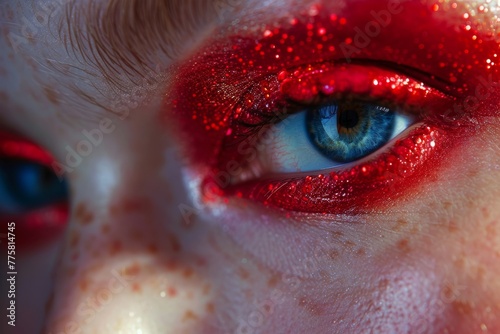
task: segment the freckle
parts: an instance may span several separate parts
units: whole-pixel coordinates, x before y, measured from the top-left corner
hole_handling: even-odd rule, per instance
[[[446,284],[442,289],[440,297],[445,299],[449,301],[457,299],[455,298],[457,297],[453,286]]]
[[[110,245],[109,250],[109,254],[113,256],[121,252],[122,250],[122,245],[121,241],[117,240],[114,240]]]
[[[176,235],[172,233],[168,233],[167,235],[167,239],[169,240],[171,247],[171,248],[174,253],[178,253],[182,248],[182,247]]]
[[[109,211],[111,216],[117,216],[121,214],[126,214],[142,212],[146,211],[150,205],[150,201],[147,199],[136,198],[130,199],[124,199],[115,203],[111,205]]]
[[[184,315],[183,320],[184,321],[193,320],[197,320],[198,318],[196,314],[192,311],[191,310],[187,310]]]
[[[472,307],[470,303],[457,300],[456,300],[452,302],[452,304],[453,310],[457,313],[463,315],[467,315],[471,314],[472,310]]]
[[[344,244],[345,248],[350,249],[351,249],[357,245],[353,242],[349,240],[345,241]]]
[[[173,287],[169,287],[167,290],[168,295],[173,298],[174,297],[177,295],[177,290]]]
[[[476,169],[472,169],[468,171],[466,175],[469,177],[467,178],[472,178],[476,177],[479,173],[480,172]]]
[[[448,226],[448,230],[450,233],[454,233],[458,231],[458,228],[456,223],[454,222],[450,222],[446,225]]]
[[[238,271],[238,275],[241,279],[246,280],[250,277],[250,273],[246,270],[244,268],[240,267]]]
[[[202,291],[203,295],[208,295],[210,293],[211,289],[211,285],[209,284],[205,284]]]
[[[360,256],[361,257],[366,255],[366,252],[364,248],[361,248],[356,251],[356,255]]]
[[[448,201],[444,201],[446,202],[443,202],[443,207],[444,209],[448,209],[452,207],[452,203]]]
[[[82,292],[86,292],[88,289],[88,287],[89,283],[87,279],[84,279],[80,280],[79,284],[79,288]]]
[[[387,279],[383,279],[379,281],[378,286],[380,289],[384,289],[384,290],[388,287],[389,283],[389,280]]]
[[[207,313],[212,314],[214,313],[215,309],[215,307],[213,303],[207,303],[206,305],[206,309]]]
[[[342,238],[344,234],[342,232],[338,231],[332,231],[331,234],[335,241],[336,240],[337,240],[341,238],[341,236]]]
[[[87,225],[91,223],[93,221],[94,217],[92,213],[93,212],[88,211],[85,204],[83,203],[79,203],[76,208],[75,211],[75,218],[79,220],[82,225]]]
[[[337,260],[340,254],[338,250],[334,249],[333,249],[328,252],[328,256],[329,256],[331,260]]]
[[[403,239],[398,242],[397,246],[399,250],[405,253],[408,253],[410,251],[409,242],[407,239]]]
[[[192,268],[187,268],[183,271],[183,275],[185,278],[189,278],[193,276],[194,272]]]
[[[273,288],[276,287],[280,279],[280,276],[278,275],[272,275],[270,279],[268,280],[267,285],[269,288]]]
[[[307,306],[308,302],[306,298],[305,297],[301,297],[299,300],[299,306],[303,307]]]
[[[140,293],[141,291],[141,285],[139,283],[135,282],[132,285],[132,291],[135,293]]]
[[[398,219],[398,220],[396,224],[393,228],[392,230],[395,231],[399,231],[403,228],[408,225],[408,222],[402,219]]]
[[[70,239],[70,247],[73,248],[77,246],[80,240],[80,233],[77,231],[72,231]]]
[[[140,265],[136,263],[132,265],[126,268],[125,267],[124,273],[127,275],[134,276],[139,274],[141,270]]]
[[[158,247],[154,244],[149,244],[147,248],[149,253],[154,254],[156,254],[158,251]]]
[[[147,210],[150,205],[150,201],[147,199],[135,198],[137,199],[127,199],[122,202],[122,208],[123,212],[129,213],[134,212],[141,212]]]
[[[101,263],[96,263],[91,265],[90,265],[87,270],[88,275],[91,276],[95,275],[97,272],[102,271],[103,267],[103,264]]]

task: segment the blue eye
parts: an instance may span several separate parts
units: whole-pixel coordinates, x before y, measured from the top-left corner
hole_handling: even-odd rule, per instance
[[[413,117],[407,115],[397,108],[391,108],[386,105],[361,101],[341,101],[310,109],[292,115],[271,127],[269,139],[260,147],[257,161],[253,162],[252,169],[273,174],[319,171],[349,164],[357,164],[364,158],[381,149],[415,122]]]
[[[372,153],[387,143],[391,138],[396,122],[395,113],[389,108],[363,102],[351,101],[353,102],[337,103],[328,105],[309,111],[307,114],[306,124],[310,139],[318,151],[334,162],[343,163],[355,161]]]
[[[16,214],[37,209],[66,200],[68,195],[68,190],[67,183],[58,179],[54,172],[49,168],[43,165],[25,160],[13,159],[0,160],[0,213]]]

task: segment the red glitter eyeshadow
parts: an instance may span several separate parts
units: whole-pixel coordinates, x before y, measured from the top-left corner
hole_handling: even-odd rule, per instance
[[[335,213],[372,208],[384,202],[384,194],[404,195],[412,187],[428,179],[444,160],[446,154],[466,141],[473,130],[472,125],[493,114],[491,106],[499,89],[497,67],[491,64],[499,48],[488,31],[481,31],[473,25],[463,30],[465,5],[461,4],[447,10],[449,21],[436,16],[434,7],[417,2],[405,2],[376,35],[371,36],[361,29],[375,23],[381,24],[377,15],[387,10],[387,0],[357,2],[357,9],[331,13],[318,6],[315,16],[301,15],[266,28],[256,37],[245,32],[238,36],[214,41],[182,67],[174,94],[173,114],[180,117],[182,132],[189,146],[189,156],[193,166],[208,166],[212,171],[203,184],[205,199],[235,196],[247,198],[272,206],[294,211]],[[283,115],[292,102],[307,105],[350,90],[359,95],[382,95],[396,98],[418,110],[421,125],[370,161],[346,170],[293,178],[269,175],[240,184],[215,182],[214,175],[231,174],[248,166],[246,160],[254,159],[255,133],[238,124],[258,126],[271,115]],[[410,90],[411,86],[381,81],[399,75],[413,80],[413,89],[426,79],[431,90]],[[249,141],[246,150],[237,149],[240,141]],[[428,34],[437,30],[440,34]],[[450,24],[457,26],[450,30]],[[479,98],[478,87],[482,93]]]
[[[21,251],[30,250],[47,243],[62,232],[67,222],[69,209],[67,201],[55,204],[32,211],[15,214],[0,213],[0,219],[6,224],[9,222],[16,222],[15,228],[16,243]],[[54,160],[50,154],[37,145],[21,137],[5,132],[0,131],[0,159],[18,159],[43,165],[48,167]],[[7,231],[5,227],[4,231]]]

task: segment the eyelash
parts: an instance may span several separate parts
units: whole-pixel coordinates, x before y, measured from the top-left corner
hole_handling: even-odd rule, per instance
[[[290,78],[278,78],[287,76],[295,72],[304,71],[304,67],[281,72],[277,75],[269,76],[267,80],[262,80],[259,84],[250,86],[239,101],[232,115],[233,123],[229,126],[228,133],[241,136],[246,138],[258,132],[264,127],[279,123],[291,115],[312,107],[318,107],[332,101],[342,101],[353,99],[380,104],[386,106],[402,106],[405,113],[424,118],[423,121],[430,120],[431,115],[416,101],[409,101],[407,96],[400,96],[395,91],[409,88],[402,87],[412,85],[408,90],[419,90],[425,95],[434,95],[434,100],[445,100],[450,101],[455,100],[453,96],[443,93],[430,87],[443,84],[428,74],[419,75],[423,81],[416,81],[405,76],[399,71],[392,73],[382,69],[374,67],[369,64],[347,66],[343,64],[338,65],[333,63],[326,66],[323,64],[318,67],[323,71],[327,70],[329,65],[333,68],[339,66],[352,76],[362,74],[362,72],[371,71],[375,73],[370,80],[363,80],[364,84],[377,81],[379,89],[372,87],[361,89],[355,86],[349,88],[343,87],[337,94],[326,94],[320,91],[315,93],[305,93],[314,99],[306,103],[303,98],[290,98],[276,90],[283,89],[282,82]],[[261,95],[259,99],[262,103],[250,101],[248,97],[253,92],[259,92],[258,85],[267,84],[267,96]],[[238,128],[243,131],[233,131],[233,127]],[[247,118],[241,120],[240,115]],[[310,64],[307,69],[313,69]],[[424,84],[425,80],[431,84]],[[247,103],[250,107],[244,107]],[[311,88],[306,85],[306,89]],[[274,105],[269,108],[269,104]],[[389,88],[389,84],[393,86]],[[445,87],[449,87],[448,83]]]

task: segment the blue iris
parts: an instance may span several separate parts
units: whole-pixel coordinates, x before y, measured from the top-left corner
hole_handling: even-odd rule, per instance
[[[328,158],[335,162],[346,163],[360,159],[372,153],[384,145],[390,140],[393,133],[396,121],[394,111],[387,107],[359,101],[348,101],[339,103],[330,104],[308,111],[306,125],[310,140],[314,144],[318,151]]]
[[[25,160],[13,159],[0,160],[0,213],[20,213],[36,209],[63,201],[68,197],[68,189],[66,181],[61,181],[51,169],[43,165]]]

